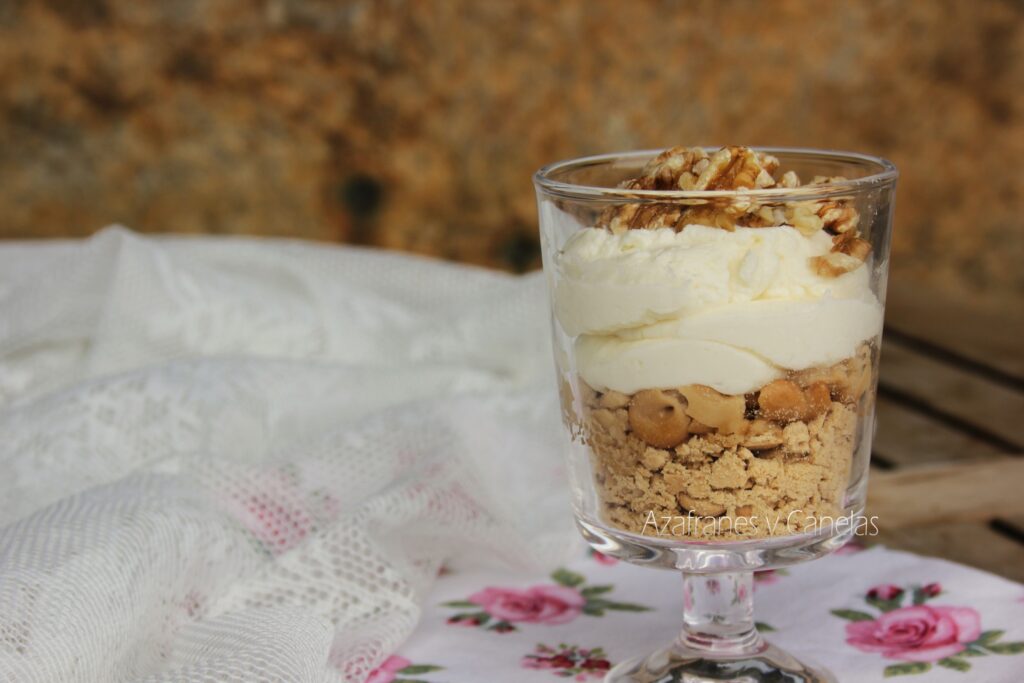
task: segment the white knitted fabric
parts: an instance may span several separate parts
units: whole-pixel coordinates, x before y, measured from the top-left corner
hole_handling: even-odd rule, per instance
[[[544,286],[540,276],[523,278],[389,253],[273,240],[186,238],[147,239],[112,228],[85,242],[9,243],[0,247],[0,681],[359,681],[409,634],[418,619],[423,597],[443,563],[542,566],[575,552],[561,458]]]

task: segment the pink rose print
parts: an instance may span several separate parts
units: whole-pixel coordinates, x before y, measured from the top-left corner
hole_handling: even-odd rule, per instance
[[[886,601],[895,599],[900,597],[904,591],[900,587],[890,584],[884,584],[871,588],[867,593],[867,597]]]
[[[399,671],[411,665],[412,661],[400,656],[392,655],[370,674],[365,683],[390,683],[395,680]]]
[[[507,633],[517,630],[516,624],[533,624],[556,625],[568,623],[581,615],[600,617],[608,610],[631,611],[647,611],[647,607],[609,600],[605,596],[615,588],[611,585],[587,585],[584,575],[564,569],[558,569],[550,577],[557,583],[535,586],[523,589],[513,588],[488,587],[471,595],[466,599],[442,603],[445,607],[465,608],[473,610],[455,614],[447,619],[447,623],[460,626],[481,627],[499,633]]]
[[[554,675],[565,678],[572,677],[576,681],[584,681],[590,678],[602,678],[611,666],[602,648],[585,649],[578,646],[561,643],[556,648],[541,644],[537,645],[535,653],[524,656],[521,663],[525,669],[550,670]]]
[[[419,679],[406,678],[441,670],[443,667],[426,664],[414,664],[406,658],[393,654],[378,667],[370,673],[365,683],[426,683]]]
[[[980,617],[974,609],[965,607],[934,607],[921,605],[900,608],[886,613],[875,620],[852,622],[846,626],[847,642],[866,652],[880,652],[884,657],[912,662],[934,662],[959,653],[965,649],[966,645],[978,638],[981,632]]]
[[[849,621],[845,628],[847,643],[865,652],[880,653],[883,657],[903,662],[885,667],[884,677],[928,672],[933,664],[956,671],[965,672],[971,669],[970,658],[994,654],[1007,655],[1024,653],[1024,642],[999,642],[1005,632],[996,630],[982,632],[980,615],[971,607],[939,606],[924,604],[943,593],[939,583],[905,587],[889,584],[877,585],[866,592],[864,599],[867,604],[881,612],[878,616],[855,609],[834,609],[831,613]],[[902,605],[908,596],[910,605]]]
[[[467,600],[480,606],[491,615],[507,622],[545,623],[550,625],[567,623],[577,617],[586,601],[574,588],[556,585],[542,585],[523,590],[492,588],[487,588],[470,596]]]

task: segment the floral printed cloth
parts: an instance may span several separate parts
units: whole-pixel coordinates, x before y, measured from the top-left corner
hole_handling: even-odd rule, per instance
[[[755,598],[758,626],[777,645],[830,668],[842,683],[906,680],[927,683],[1020,683],[1024,678],[1024,586],[965,566],[878,547],[865,550],[850,545],[832,556],[783,570],[756,574]],[[586,550],[578,561],[547,576],[484,571],[444,573],[437,581],[417,630],[396,655],[370,677],[373,683],[412,681],[477,683],[482,680],[504,682],[597,681],[619,661],[648,652],[671,640],[681,624],[682,597],[680,577],[671,572],[638,567]]]

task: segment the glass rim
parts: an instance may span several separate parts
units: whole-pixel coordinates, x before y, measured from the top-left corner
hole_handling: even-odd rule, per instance
[[[754,197],[770,198],[775,201],[792,198],[803,200],[848,194],[895,182],[899,174],[895,165],[885,158],[847,151],[792,147],[751,147],[756,151],[781,156],[815,158],[877,167],[877,171],[866,176],[820,185],[804,185],[793,188],[752,188],[713,190],[645,190],[579,184],[552,179],[552,175],[558,172],[624,160],[652,158],[665,149],[641,150],[595,155],[564,160],[543,166],[533,176],[534,185],[548,194],[570,199],[612,200],[622,202],[645,202],[675,200],[695,200],[719,198]],[[716,150],[722,146],[704,146],[705,149]]]

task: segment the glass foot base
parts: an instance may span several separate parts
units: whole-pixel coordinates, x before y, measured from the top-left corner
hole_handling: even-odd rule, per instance
[[[826,670],[800,662],[785,652],[771,645],[767,645],[759,653],[735,656],[717,656],[709,658],[708,653],[693,651],[678,644],[658,651],[648,657],[626,661],[610,670],[605,679],[605,683],[719,683],[723,682],[744,683],[836,683],[836,678]]]

